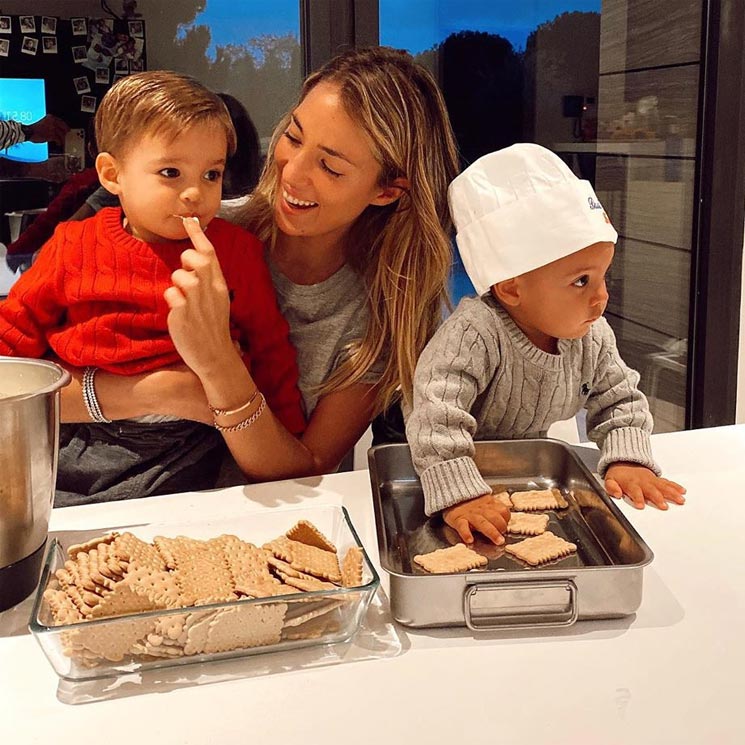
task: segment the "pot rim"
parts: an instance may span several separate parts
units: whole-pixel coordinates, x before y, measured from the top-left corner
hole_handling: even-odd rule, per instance
[[[61,388],[69,384],[71,380],[71,374],[58,364],[53,361],[22,357],[18,357],[0,356],[0,368],[7,363],[15,363],[26,364],[30,366],[39,366],[47,368],[58,373],[58,379],[45,386],[31,391],[10,396],[0,396],[0,405],[7,403],[16,402],[37,396],[55,392]]]

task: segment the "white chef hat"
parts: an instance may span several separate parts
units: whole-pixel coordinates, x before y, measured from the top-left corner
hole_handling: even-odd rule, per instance
[[[482,156],[452,181],[448,191],[450,209],[457,233],[456,240],[467,273],[479,295],[495,284],[545,265],[597,242],[616,242],[618,236],[589,182],[578,178],[558,156],[538,144],[522,143]]]

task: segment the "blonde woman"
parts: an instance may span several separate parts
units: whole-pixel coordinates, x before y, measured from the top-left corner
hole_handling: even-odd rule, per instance
[[[184,370],[161,371],[126,386],[104,375],[97,379],[98,398],[107,417],[131,416],[138,406],[216,424],[246,478],[264,480],[331,472],[364,432],[373,416],[399,397],[409,402],[417,357],[441,320],[451,259],[447,186],[457,173],[457,153],[443,99],[432,77],[405,52],[379,47],[342,53],[305,81],[297,106],[280,122],[273,137],[262,176],[239,222],[266,242],[266,254],[281,309],[290,325],[291,340],[297,349],[301,391],[308,420],[306,432],[297,439],[275,418],[231,341],[228,326],[230,298],[212,247],[196,222],[185,221],[194,247],[182,253],[182,264],[165,296],[170,307],[169,330],[180,354],[194,375]],[[75,407],[75,388],[64,396]],[[62,415],[76,416],[70,407]]]

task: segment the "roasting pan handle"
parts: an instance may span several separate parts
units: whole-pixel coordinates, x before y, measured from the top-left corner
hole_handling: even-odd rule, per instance
[[[526,582],[476,583],[467,585],[464,594],[464,613],[466,624],[473,631],[565,626],[571,626],[578,618],[577,587],[573,579],[558,579]]]

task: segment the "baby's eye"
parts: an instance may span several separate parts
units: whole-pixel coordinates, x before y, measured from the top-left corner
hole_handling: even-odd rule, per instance
[[[159,174],[166,178],[176,178],[180,175],[180,171],[176,168],[168,168],[160,169]]]
[[[583,275],[578,278],[573,282],[573,286],[579,287],[580,288],[584,287],[588,284],[589,280],[589,275]]]
[[[209,181],[214,182],[219,181],[222,177],[222,172],[218,170],[210,170],[205,173],[204,178]]]

